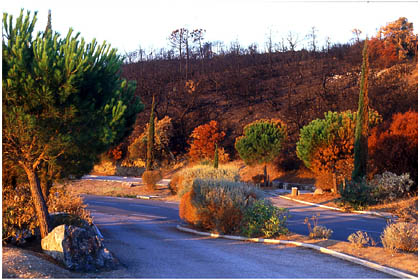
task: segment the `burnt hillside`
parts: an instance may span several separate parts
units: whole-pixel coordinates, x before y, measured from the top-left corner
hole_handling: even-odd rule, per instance
[[[137,81],[136,93],[146,105],[146,110],[138,115],[137,123],[131,139],[140,134],[148,120],[152,95],[157,97],[157,115],[159,119],[167,115],[173,119],[177,134],[173,142],[173,150],[179,153],[186,152],[188,137],[194,128],[215,119],[226,133],[224,148],[234,156],[234,139],[241,134],[243,126],[257,119],[264,118],[279,118],[287,123],[289,131],[289,142],[290,156],[294,156],[293,146],[298,138],[299,129],[315,118],[323,117],[324,112],[330,111],[356,110],[359,90],[359,77],[361,66],[363,42],[353,45],[340,45],[323,52],[293,51],[272,53],[240,52],[233,52],[202,58],[192,57],[189,61],[172,58],[160,58],[123,65],[123,76],[128,79]],[[372,60],[369,83],[370,106],[381,113],[386,121],[396,112],[404,112],[410,109],[417,111],[417,58],[387,68],[378,66]]]

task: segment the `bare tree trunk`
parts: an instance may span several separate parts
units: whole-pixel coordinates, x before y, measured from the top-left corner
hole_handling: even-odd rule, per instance
[[[39,179],[35,171],[31,165],[26,165],[22,164],[27,176],[29,181],[32,198],[35,209],[36,214],[39,221],[39,224],[41,236],[43,238],[47,236],[50,230],[50,226],[49,215],[46,203],[42,193]]]

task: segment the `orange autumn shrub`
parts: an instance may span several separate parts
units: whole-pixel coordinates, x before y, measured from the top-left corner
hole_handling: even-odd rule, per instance
[[[350,142],[341,146],[341,150],[339,151],[337,146],[330,146],[319,148],[313,155],[313,159],[311,165],[312,170],[315,175],[315,186],[323,190],[329,190],[333,188],[334,184],[334,177],[333,173],[335,173],[336,187],[345,179],[349,180],[354,166],[353,160],[353,144],[354,143]]]
[[[405,113],[398,113],[394,115],[389,127],[381,131],[379,129],[375,129],[369,139],[369,156],[371,161],[371,165],[374,167],[375,173],[382,173],[386,171],[389,171],[400,175],[406,172],[410,173],[410,177],[417,183],[418,179],[418,112],[409,111]]]
[[[192,204],[192,198],[194,195],[194,190],[190,190],[190,191],[184,194],[181,199],[179,209],[179,215],[181,219],[187,222],[192,225],[197,225],[200,221],[199,217],[197,213],[197,208],[195,208]]]
[[[193,188],[182,196],[179,210],[179,214],[182,219],[192,225],[200,229],[205,230],[213,231],[225,234],[237,232],[240,230],[241,223],[246,207],[253,204],[255,200],[263,196],[258,189],[243,183],[220,180],[206,180],[196,179],[193,184]]]
[[[190,149],[188,155],[192,162],[196,162],[206,160],[213,161],[214,157],[215,148],[215,144],[221,142],[225,136],[224,132],[220,130],[217,121],[212,120],[207,124],[201,125],[195,128],[190,136]],[[223,148],[218,148],[219,156],[219,162],[223,163],[228,161],[229,159]]]

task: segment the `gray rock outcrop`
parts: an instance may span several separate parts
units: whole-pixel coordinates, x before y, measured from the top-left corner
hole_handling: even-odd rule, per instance
[[[103,243],[93,229],[80,228],[80,227],[64,225],[59,225],[52,230],[46,237],[41,240],[41,246],[45,253],[57,260],[61,261],[67,268],[71,270],[91,272],[101,269],[115,269],[118,265],[118,260],[104,247]]]

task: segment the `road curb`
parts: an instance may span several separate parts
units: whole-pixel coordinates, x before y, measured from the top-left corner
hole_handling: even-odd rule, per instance
[[[412,279],[417,279],[417,276],[411,275],[395,269],[387,267],[371,262],[364,260],[342,253],[329,249],[315,245],[311,244],[294,241],[279,240],[258,238],[250,238],[239,236],[235,236],[203,232],[177,225],[177,229],[181,231],[209,237],[220,238],[235,240],[246,241],[260,243],[276,244],[293,245],[303,247],[320,251],[322,253],[354,263],[394,276],[405,279],[407,278]]]
[[[339,208],[329,206],[313,203],[300,200],[281,195],[278,195],[278,198],[279,197],[297,202],[308,205],[315,206],[332,210],[343,212],[347,212],[346,210]],[[350,213],[364,214],[376,216],[381,217],[387,219],[393,219],[394,217],[393,215],[389,214],[385,214],[377,212],[371,211],[350,211]]]

